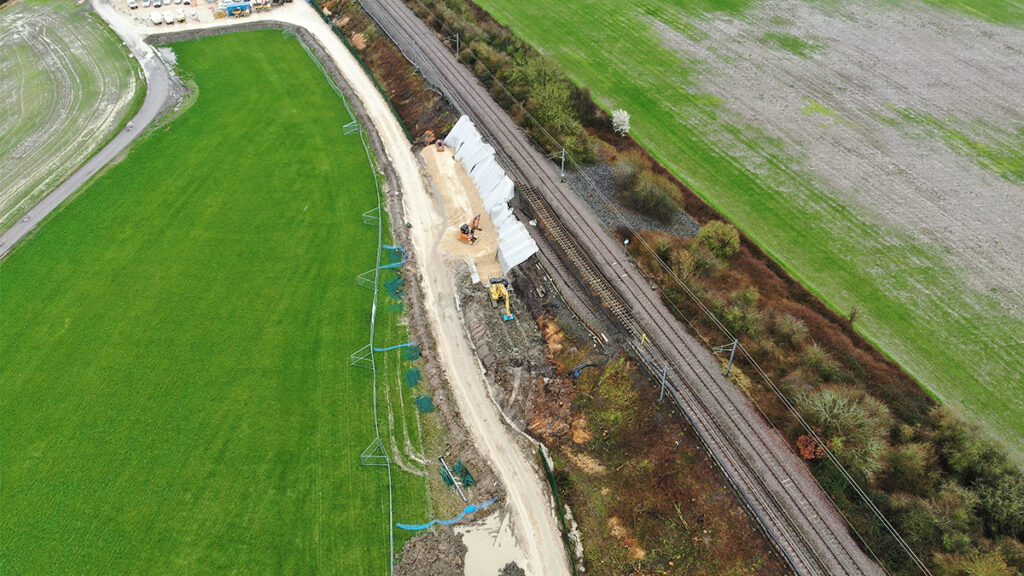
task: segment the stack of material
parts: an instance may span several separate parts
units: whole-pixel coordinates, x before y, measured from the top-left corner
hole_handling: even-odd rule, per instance
[[[464,115],[457,122],[444,140],[445,144],[455,149],[455,159],[461,161],[475,183],[484,207],[497,230],[498,240],[498,261],[504,274],[537,252],[538,248],[523,224],[515,217],[508,203],[513,198],[514,184],[497,162],[492,147],[485,143],[469,117]]]

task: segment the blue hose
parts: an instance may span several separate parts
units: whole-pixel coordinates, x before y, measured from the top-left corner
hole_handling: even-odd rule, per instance
[[[468,514],[481,510],[496,502],[496,497],[480,505],[467,505],[461,513],[452,519],[446,520],[433,520],[425,524],[411,525],[410,524],[396,523],[396,527],[406,530],[412,531],[419,530],[423,530],[428,528],[435,524],[442,525],[450,525],[456,523],[462,519]]]

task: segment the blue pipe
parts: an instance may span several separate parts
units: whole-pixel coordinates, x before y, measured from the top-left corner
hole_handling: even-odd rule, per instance
[[[384,352],[401,348],[415,346],[416,342],[413,341],[402,344],[381,348],[373,348],[373,352]]]
[[[432,520],[426,524],[410,525],[411,524],[396,523],[396,527],[406,530],[412,531],[419,530],[423,530],[428,528],[435,524],[444,525],[451,525],[463,519],[466,515],[484,509],[497,501],[496,497],[478,506],[470,504],[457,516],[448,520]]]

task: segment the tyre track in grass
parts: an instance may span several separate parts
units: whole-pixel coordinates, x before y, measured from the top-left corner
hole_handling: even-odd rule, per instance
[[[0,222],[12,223],[47,190],[51,189],[88,158],[88,154],[107,137],[122,119],[136,93],[140,79],[133,72],[123,76],[124,60],[108,58],[106,43],[113,43],[104,30],[92,22],[82,23],[80,15],[70,16],[47,6],[23,4],[2,15],[4,31],[0,36],[0,55],[11,54],[10,60],[0,63],[6,79],[1,83],[14,97],[4,105],[2,117],[10,132],[0,139],[0,153],[4,158],[0,172]],[[21,134],[25,128],[33,130],[28,134]],[[120,56],[124,55],[120,49],[113,49]]]
[[[146,79],[147,89],[144,101],[132,120],[102,148],[54,190],[33,206],[26,215],[14,223],[0,235],[0,258],[4,258],[53,211],[108,164],[121,154],[162,112],[168,104],[172,83],[171,75],[164,63],[157,57],[153,48],[144,43],[141,36],[127,27],[115,30],[142,67]],[[111,8],[100,1],[92,6],[110,23],[109,18],[103,13]]]

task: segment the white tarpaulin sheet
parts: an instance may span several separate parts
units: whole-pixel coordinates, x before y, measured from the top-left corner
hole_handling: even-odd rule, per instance
[[[462,116],[457,122],[444,140],[445,144],[458,151],[467,138],[471,134],[475,134],[476,130],[468,116]]]
[[[508,204],[514,193],[514,184],[495,159],[493,147],[485,143],[468,116],[461,116],[443,141],[455,150],[455,159],[461,161],[475,183],[484,207],[497,231],[498,239],[497,257],[503,273],[507,274],[510,269],[521,263],[538,251],[538,247],[523,224],[516,218]]]
[[[522,223],[513,219],[509,224],[499,230],[499,245],[497,253],[498,260],[504,273],[525,260],[538,251],[537,246]]]

